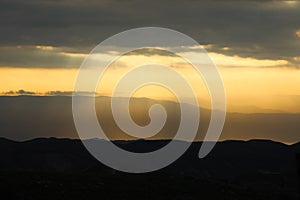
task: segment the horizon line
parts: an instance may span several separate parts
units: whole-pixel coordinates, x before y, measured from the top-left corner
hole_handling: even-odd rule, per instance
[[[79,141],[83,141],[96,140],[110,142],[132,142],[143,141],[150,142],[163,141],[168,142],[174,140],[172,139],[131,139],[133,140],[127,139],[111,140],[107,140],[102,138],[98,138],[82,139],[78,138],[54,137],[39,137],[23,140],[17,140],[9,138],[4,137],[0,137],[0,140],[7,140],[12,142],[21,143],[28,142],[36,140],[62,140]],[[217,141],[217,143],[234,142],[242,142],[246,143],[250,142],[254,142],[254,141],[277,143],[287,146],[292,146],[298,144],[300,144],[300,141],[299,141],[292,143],[286,143],[269,139],[258,138],[254,138],[252,139],[245,140],[237,139],[229,139]],[[216,142],[214,141],[204,141],[196,140],[189,143],[197,143],[212,142]],[[177,139],[176,141],[181,142],[189,142],[189,141]]]

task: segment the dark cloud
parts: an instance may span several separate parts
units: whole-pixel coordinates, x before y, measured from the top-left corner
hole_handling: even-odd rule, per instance
[[[6,92],[2,93],[5,95],[37,95],[38,93],[30,91],[27,91],[22,89],[17,91],[11,91],[13,90]]]
[[[173,57],[177,57],[177,55],[173,53],[166,50],[159,49],[155,48],[143,48],[141,49],[135,50],[128,53],[125,55],[136,55],[153,56],[157,55],[162,56]]]
[[[24,90],[19,90],[15,93],[21,95],[33,95],[37,93],[33,92]]]
[[[45,93],[39,93],[31,91],[28,91],[21,89],[17,91],[13,91],[11,90],[7,92],[3,92],[2,95],[7,96],[21,96],[25,95],[36,96],[71,96],[73,95],[73,91],[58,91],[60,90],[53,91],[49,91]],[[98,93],[92,92],[82,91],[78,91],[74,94],[78,95],[85,96],[99,95]]]
[[[72,96],[73,94],[73,91],[49,91],[44,95],[57,96]],[[84,92],[83,91],[74,93],[76,95],[84,96],[88,96],[97,95],[97,93],[93,92]]]
[[[46,93],[47,95],[54,96],[72,96],[73,92],[74,91],[50,91]]]
[[[78,68],[83,60],[85,56],[75,56],[79,54],[73,54],[73,56],[63,51],[69,49],[58,48],[33,46],[25,46],[9,47],[5,46],[0,48],[0,65],[5,67],[8,66],[12,66],[30,68]]]
[[[300,3],[290,4],[283,1],[232,1],[224,0],[214,1],[192,0],[188,1],[178,0],[154,0],[150,1],[142,0],[127,0],[123,1],[113,0],[103,0],[99,1],[93,0],[87,2],[82,0],[65,0],[61,1],[51,0],[44,0],[40,1],[34,0],[23,1],[19,0],[1,0],[0,5],[0,44],[8,46],[25,45],[43,45],[73,48],[80,52],[87,53],[97,44],[112,35],[131,28],[147,26],[157,26],[175,29],[189,35],[202,44],[213,44],[215,48],[210,50],[228,55],[235,55],[265,59],[285,59],[296,63],[292,58],[300,55],[300,40],[295,33],[300,27]],[[39,62],[32,58],[28,57],[27,62]],[[222,47],[231,47],[226,51],[222,50]],[[1,58],[2,62],[7,58]],[[62,65],[58,67],[66,67]]]

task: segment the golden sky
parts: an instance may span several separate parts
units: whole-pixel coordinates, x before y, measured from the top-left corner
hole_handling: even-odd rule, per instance
[[[183,1],[173,1],[171,8],[168,1],[129,1],[123,2],[106,0],[86,2],[80,1],[42,1],[38,3],[33,0],[21,2],[0,3],[2,8],[9,12],[0,12],[0,19],[2,28],[0,40],[0,94],[5,95],[56,95],[71,94],[78,70],[83,60],[97,44],[111,36],[131,28],[153,26],[170,28],[181,32],[201,43],[217,66],[223,79],[227,97],[227,104],[229,112],[300,112],[300,69],[300,1],[192,1],[187,4]],[[106,74],[99,87],[99,95],[110,95],[114,85],[121,75],[133,66],[149,61],[158,60],[166,65],[171,66],[183,74],[191,83],[202,106],[209,107],[209,96],[204,83],[190,66],[171,55],[149,54],[140,53],[123,56]],[[134,96],[164,99],[174,99],[166,89],[149,86],[136,92]],[[178,47],[184,50],[184,54],[197,61],[197,54],[193,51],[199,47]],[[107,47],[107,52],[100,56],[109,57],[116,53],[116,48]]]
[[[220,73],[223,79],[227,97],[227,104],[229,112],[300,112],[300,107],[298,103],[300,96],[300,70],[287,60],[282,60],[260,59],[240,57],[235,55],[231,56],[214,52],[210,52],[210,46],[202,46],[209,51],[209,55],[218,67]],[[0,79],[2,83],[0,89],[3,95],[16,95],[9,92],[12,91],[24,90],[25,94],[30,91],[38,95],[46,95],[50,91],[59,91],[63,92],[72,91],[80,64],[86,54],[62,52],[50,46],[37,46],[33,47],[18,47],[21,48],[31,48],[43,53],[54,53],[65,56],[66,64],[78,65],[78,68],[34,68],[4,67],[0,67]],[[187,64],[181,58],[167,55],[157,55],[129,54],[120,58],[112,64],[110,68],[105,74],[101,81],[97,92],[101,95],[109,96],[117,82],[125,72],[137,66],[151,62],[159,62],[172,67],[184,76],[191,84],[195,90],[201,106],[205,107],[209,107],[209,94],[202,79],[195,71],[192,66]],[[137,90],[134,96],[139,97],[145,97],[161,99],[169,99],[173,100],[174,96],[164,88],[157,86],[148,86]],[[194,51],[189,51],[185,53],[192,59],[197,56]],[[115,52],[108,52],[105,56],[110,56]],[[150,76],[154,76],[158,72],[153,72]],[[295,60],[300,58],[295,57]]]

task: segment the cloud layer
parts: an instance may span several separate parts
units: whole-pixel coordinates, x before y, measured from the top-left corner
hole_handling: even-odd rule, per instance
[[[175,29],[189,35],[202,44],[212,44],[212,52],[233,56],[248,57],[258,59],[287,60],[295,65],[300,65],[295,57],[299,57],[300,47],[299,31],[300,27],[300,2],[278,1],[190,1],[175,0],[171,1],[165,0],[161,1],[131,0],[120,1],[116,0],[103,0],[99,1],[93,0],[88,2],[81,0],[65,0],[61,1],[51,0],[44,0],[40,1],[34,0],[23,1],[19,0],[2,0],[0,4],[0,24],[2,28],[0,34],[0,46],[4,47],[15,48],[2,50],[11,55],[1,56],[2,65],[8,64],[13,66],[17,63],[11,62],[14,50],[18,61],[18,53],[24,55],[26,50],[22,49],[23,53],[16,50],[18,46],[52,46],[61,48],[61,52],[78,53],[87,53],[100,42],[112,35],[131,28],[147,26],[157,26]],[[71,67],[63,62],[64,56],[55,54],[52,58],[50,53],[45,57],[41,54],[39,59],[29,56],[22,67]],[[48,61],[54,62],[53,65],[44,65]]]

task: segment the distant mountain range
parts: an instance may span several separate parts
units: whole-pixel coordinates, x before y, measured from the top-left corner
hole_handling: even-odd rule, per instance
[[[72,98],[68,96],[2,96],[0,99],[0,136],[16,140],[26,140],[41,137],[74,138],[78,138],[72,115]],[[300,141],[300,137],[299,133],[300,127],[300,114],[280,113],[227,113],[225,124],[220,140],[247,140],[255,138],[264,139],[283,142],[288,144]],[[156,135],[152,139],[172,139],[178,128],[180,117],[180,108],[178,103],[170,101],[161,101],[145,98],[132,98],[130,105],[133,119],[140,125],[145,125],[149,122],[148,111],[150,106],[157,103],[163,105],[166,109],[168,117],[164,128]],[[110,109],[111,98],[103,96],[96,98],[96,108],[99,121],[108,136],[113,140],[123,140],[136,139],[125,134],[119,129],[113,119]],[[202,108],[193,107],[193,109],[200,109],[201,118],[199,131],[196,140],[201,142],[205,135],[210,119],[210,111],[206,109]]]

